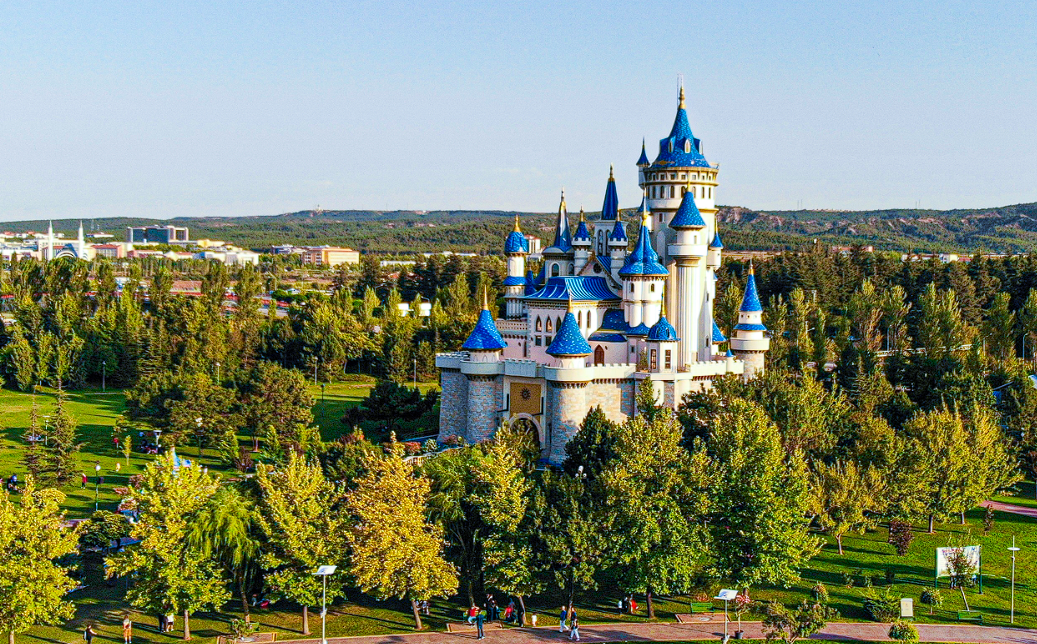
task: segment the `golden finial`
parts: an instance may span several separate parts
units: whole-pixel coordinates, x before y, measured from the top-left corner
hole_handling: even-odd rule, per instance
[[[646,209],[642,213],[642,226],[647,227],[650,219],[650,212]]]
[[[583,206],[581,204],[580,215],[580,222],[585,222],[585,214]]]
[[[681,84],[679,94],[679,108],[685,108],[685,95],[683,86]]]
[[[610,164],[610,174],[609,178],[610,180],[614,180],[614,169],[613,164]]]
[[[519,224],[519,216],[516,212],[514,220],[514,231],[517,232],[521,232]]]
[[[483,310],[489,311],[488,304],[488,291],[487,287],[484,287],[483,294]]]
[[[572,295],[570,292],[568,295],[567,313],[572,313],[573,311],[573,304]]]
[[[754,275],[754,271],[752,259],[750,259],[749,268],[749,275],[752,276]]]
[[[559,212],[565,211],[567,209],[566,204],[564,192],[564,188],[562,188],[561,193],[561,197],[559,209]]]

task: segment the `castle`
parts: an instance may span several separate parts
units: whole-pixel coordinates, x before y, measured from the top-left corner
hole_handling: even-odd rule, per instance
[[[506,237],[505,317],[495,320],[485,301],[475,328],[459,352],[437,355],[442,390],[440,440],[456,435],[470,442],[486,440],[504,422],[525,424],[538,439],[544,459],[556,464],[564,460],[564,449],[590,409],[599,405],[608,417],[619,422],[636,413],[634,396],[642,380],[651,379],[659,403],[675,409],[685,393],[709,388],[713,379],[731,373],[747,378],[762,370],[770,341],[762,321],[762,310],[751,268],[729,350],[720,349],[726,338],[714,320],[715,283],[723,248],[716,223],[715,192],[719,167],[708,163],[688,124],[683,87],[671,133],[661,140],[655,162],[649,161],[644,144],[637,165],[642,198],[639,227],[632,249],[620,213],[616,182],[610,169],[600,221],[587,222],[582,212],[572,231],[563,191],[552,244],[542,251],[543,266],[538,277],[527,271],[528,242],[516,216],[515,229]]]

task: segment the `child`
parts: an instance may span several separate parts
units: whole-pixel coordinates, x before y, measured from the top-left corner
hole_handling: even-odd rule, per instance
[[[571,613],[571,625],[570,640],[580,641],[578,616],[575,609]]]
[[[129,615],[125,615],[122,624],[122,629],[124,641],[124,644],[132,644],[132,622]]]

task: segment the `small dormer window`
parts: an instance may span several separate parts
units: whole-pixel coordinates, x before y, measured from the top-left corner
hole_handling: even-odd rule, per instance
[[[669,142],[669,152],[671,152],[672,153],[674,149],[674,143],[673,139],[670,139]]]
[[[691,149],[691,145],[690,140],[686,140],[685,143],[684,148],[684,152],[686,153],[690,153]]]

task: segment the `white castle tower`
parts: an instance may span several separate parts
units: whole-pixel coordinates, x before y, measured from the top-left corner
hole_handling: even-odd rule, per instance
[[[515,319],[522,317],[524,310],[523,299],[527,282],[525,274],[525,265],[526,257],[529,253],[529,245],[520,228],[518,215],[516,215],[514,229],[507,237],[504,250],[507,262],[507,275],[503,282],[505,292],[506,318]]]
[[[734,328],[734,333],[731,339],[731,348],[735,356],[745,363],[744,378],[749,379],[758,372],[763,373],[765,362],[765,352],[769,349],[770,339],[766,334],[767,330],[762,320],[762,308],[758,294],[751,263],[743,299],[738,316],[738,322]]]

